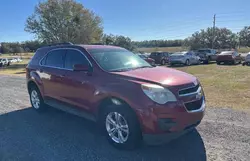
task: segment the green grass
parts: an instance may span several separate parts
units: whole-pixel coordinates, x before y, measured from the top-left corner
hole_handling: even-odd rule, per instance
[[[250,48],[244,47],[242,47],[238,49],[238,52],[242,53],[246,53],[250,52]]]
[[[209,65],[204,65],[185,67],[175,67],[176,69],[195,75],[200,81],[204,89],[206,95],[207,103],[208,107],[227,107],[237,109],[242,109],[249,110],[250,108],[249,103],[250,105],[250,67],[247,67],[239,65],[233,66],[221,65],[219,66],[215,64],[211,64]]]

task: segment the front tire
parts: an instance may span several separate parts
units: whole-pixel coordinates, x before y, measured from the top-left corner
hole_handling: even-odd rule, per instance
[[[139,123],[135,114],[130,108],[122,106],[115,105],[111,105],[107,107],[102,111],[101,116],[100,122],[104,130],[106,138],[111,145],[118,149],[131,150],[136,148],[141,145],[142,137],[142,136]]]
[[[32,104],[32,108],[39,112],[41,112],[45,110],[46,108],[46,104],[45,106],[44,101],[39,90],[36,86],[32,86],[29,91],[31,106]]]
[[[190,61],[187,59],[185,63],[186,66],[189,66],[190,65]]]
[[[166,63],[167,62],[163,59],[161,62],[161,65],[165,65]]]

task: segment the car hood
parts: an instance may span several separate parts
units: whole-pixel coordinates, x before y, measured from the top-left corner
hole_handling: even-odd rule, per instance
[[[115,72],[115,74],[116,74],[129,77],[131,78],[138,79],[138,81],[146,81],[158,83],[164,85],[171,86],[175,86],[187,84],[194,83],[197,81],[196,77],[193,76],[184,72],[183,72],[173,69],[165,67],[155,67],[153,68],[143,68],[129,71],[123,72]]]

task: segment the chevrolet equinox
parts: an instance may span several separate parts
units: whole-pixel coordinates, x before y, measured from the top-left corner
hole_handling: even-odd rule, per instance
[[[98,127],[104,132],[109,142],[117,148],[124,149],[131,149],[135,148],[143,141],[149,144],[157,144],[174,139],[195,128],[203,118],[205,109],[205,98],[202,87],[196,77],[186,73],[165,67],[154,67],[138,56],[123,48],[113,46],[97,45],[76,45],[69,43],[61,43],[39,48],[27,66],[26,70],[27,86],[32,107],[38,111],[43,111],[50,106],[97,122]]]

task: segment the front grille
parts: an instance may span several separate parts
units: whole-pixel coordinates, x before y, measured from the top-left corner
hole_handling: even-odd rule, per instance
[[[198,91],[196,90],[198,90],[200,86],[198,84],[197,86],[189,88],[182,90],[179,91],[179,95],[181,96],[182,95],[193,93]]]
[[[201,108],[203,102],[203,98],[202,98],[199,100],[187,103],[185,103],[185,106],[188,111],[192,111],[197,110]]]

